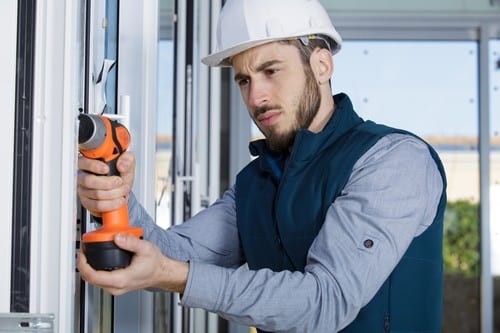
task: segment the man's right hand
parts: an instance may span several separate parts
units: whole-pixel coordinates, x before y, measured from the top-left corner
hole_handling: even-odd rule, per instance
[[[80,156],[78,162],[77,191],[82,205],[94,216],[101,216],[102,212],[114,210],[119,208],[128,201],[129,194],[133,184],[135,168],[135,160],[134,155],[130,152],[125,152],[119,158],[117,162],[117,168],[121,176],[103,176],[108,173],[109,169],[106,163]]]

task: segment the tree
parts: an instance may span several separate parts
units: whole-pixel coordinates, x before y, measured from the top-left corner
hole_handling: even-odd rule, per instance
[[[477,277],[480,271],[479,232],[479,205],[465,200],[461,200],[453,202],[448,202],[444,222],[444,242],[443,246],[444,264],[444,269],[446,274],[456,274],[463,275],[467,277]]]

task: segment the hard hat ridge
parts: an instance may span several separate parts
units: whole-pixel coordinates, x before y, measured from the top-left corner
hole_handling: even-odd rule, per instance
[[[214,53],[202,59],[203,63],[212,66],[230,66],[231,57],[250,48],[273,41],[291,39],[311,35],[323,35],[335,42],[331,45],[331,51],[334,55],[340,48],[342,40],[332,24],[328,14],[318,0],[228,0],[220,13],[217,30],[217,47]]]

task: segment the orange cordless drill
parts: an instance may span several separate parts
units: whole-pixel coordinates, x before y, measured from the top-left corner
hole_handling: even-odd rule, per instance
[[[102,227],[97,230],[83,234],[82,239],[82,247],[89,263],[94,269],[101,270],[112,270],[125,267],[129,265],[133,254],[116,246],[113,240],[117,233],[129,234],[142,239],[143,233],[142,228],[136,227],[130,227],[129,222],[127,203],[118,209],[102,213]],[[80,153],[87,158],[101,160],[107,163],[110,169],[108,176],[115,175],[119,175],[116,166],[117,161],[120,155],[128,148],[130,141],[130,135],[125,126],[104,116],[85,114],[79,114],[79,127],[78,144]]]

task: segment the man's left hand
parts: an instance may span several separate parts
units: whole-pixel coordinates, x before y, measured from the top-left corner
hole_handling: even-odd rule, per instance
[[[151,243],[133,236],[117,234],[114,240],[116,245],[121,248],[130,251],[134,253],[131,263],[128,267],[111,271],[96,271],[89,265],[85,256],[82,251],[78,254],[77,265],[82,279],[92,284],[104,289],[113,295],[121,295],[130,291],[148,288],[157,288],[169,291],[183,293],[186,285],[189,269],[189,264],[184,262],[178,261],[165,256],[161,253],[160,249]]]

